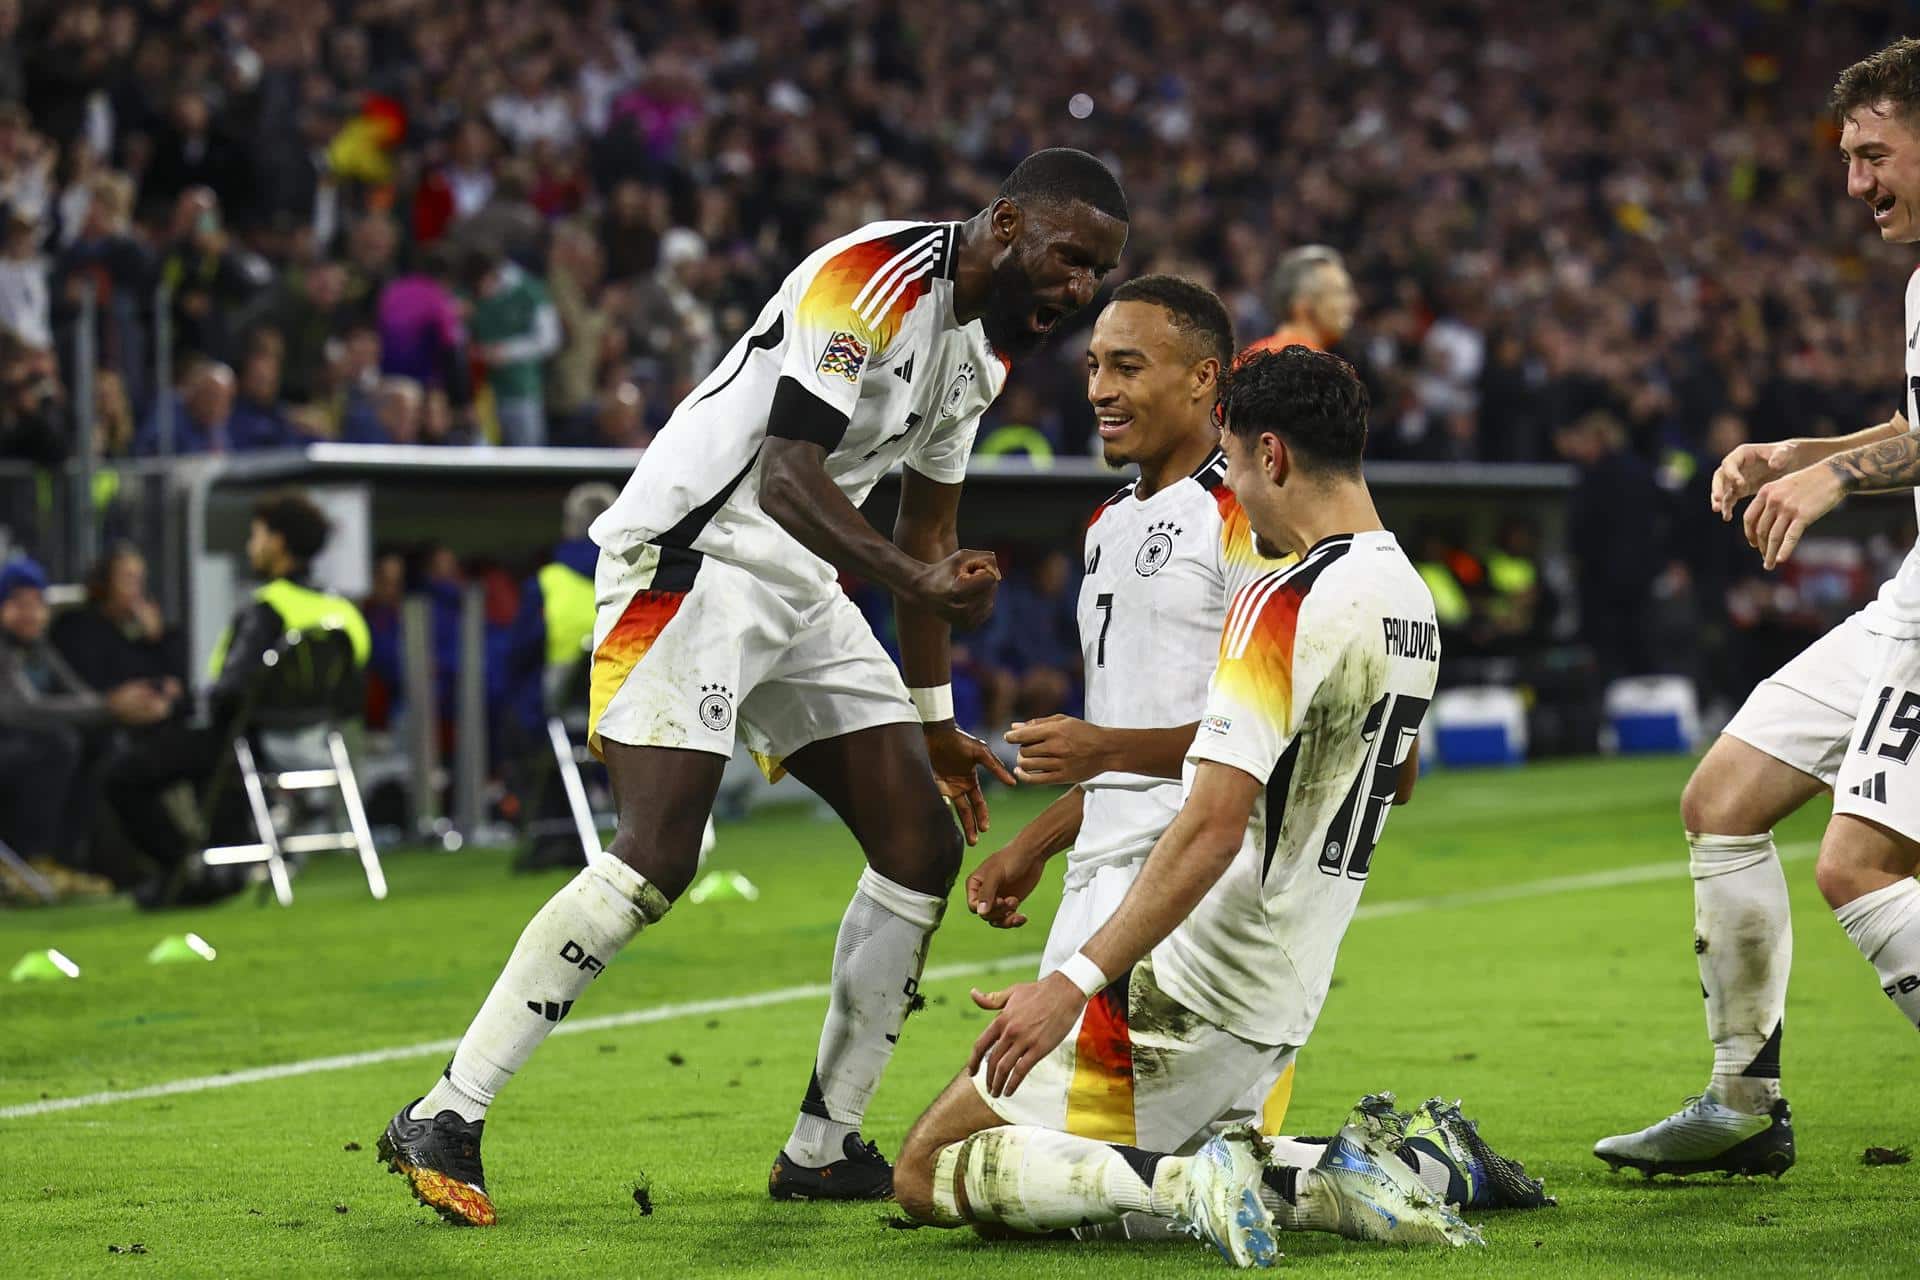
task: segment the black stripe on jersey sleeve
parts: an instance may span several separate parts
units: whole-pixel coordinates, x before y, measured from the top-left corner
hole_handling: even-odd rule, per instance
[[[767,434],[770,438],[788,439],[817,444],[830,454],[838,447],[848,428],[850,419],[789,376],[782,376],[777,385],[768,419]]]
[[[723,391],[736,380],[756,351],[775,349],[784,339],[784,316],[776,314],[767,329],[749,338],[740,363],[728,377],[710,391],[688,404],[689,408],[713,397]]]

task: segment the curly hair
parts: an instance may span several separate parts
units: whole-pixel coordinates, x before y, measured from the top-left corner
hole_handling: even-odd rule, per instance
[[[287,491],[261,497],[253,506],[250,517],[283,538],[288,553],[302,567],[308,566],[324,547],[331,533],[331,523],[319,507],[303,494]]]
[[[1365,445],[1370,402],[1367,389],[1351,365],[1340,357],[1296,344],[1279,351],[1259,351],[1246,355],[1228,374],[1223,401],[1225,427],[1249,445],[1268,431],[1278,436],[1312,470],[1358,477]]]
[[[1920,123],[1920,40],[1903,37],[1845,69],[1838,78],[1829,98],[1829,105],[1835,124],[1843,126],[1848,119],[1863,109],[1870,110],[1882,102],[1890,102],[1893,115],[1910,124]]]

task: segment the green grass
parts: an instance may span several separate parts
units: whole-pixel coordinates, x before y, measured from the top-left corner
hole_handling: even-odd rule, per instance
[[[1674,811],[1686,761],[1577,763],[1429,778],[1387,832],[1364,905],[1425,904],[1356,922],[1298,1083],[1291,1128],[1324,1132],[1363,1091],[1461,1095],[1489,1138],[1546,1177],[1559,1209],[1486,1218],[1488,1250],[1410,1255],[1311,1235],[1287,1238],[1287,1266],[1317,1274],[1372,1277],[1416,1266],[1425,1274],[1576,1276],[1920,1274],[1920,1166],[1863,1168],[1863,1147],[1920,1144],[1912,1092],[1916,1044],[1812,888],[1809,850],[1822,818],[1811,811],[1784,827],[1797,930],[1785,1079],[1797,1116],[1801,1162],[1784,1181],[1656,1183],[1609,1173],[1588,1152],[1594,1138],[1658,1119],[1703,1082],[1708,1060],[1690,937],[1691,901]],[[984,1245],[963,1233],[886,1231],[883,1207],[774,1205],[763,1182],[808,1075],[824,999],[554,1037],[493,1110],[486,1153],[501,1225],[481,1233],[444,1228],[375,1165],[372,1142],[391,1112],[431,1082],[439,1056],[0,1121],[0,1276],[809,1274],[1115,1276],[1219,1273],[1199,1246]],[[245,902],[158,918],[106,904],[0,914],[0,964],[32,947],[59,946],[85,969],[75,983],[0,985],[0,1106],[457,1036],[527,918],[563,876],[511,877],[500,854],[390,857],[391,899],[369,902],[347,859],[314,866],[289,911]],[[723,828],[716,865],[742,870],[763,889],[760,901],[681,906],[606,971],[573,1019],[824,981],[837,922],[859,863],[840,829],[786,812]],[[870,1113],[867,1131],[887,1149],[958,1066],[982,1024],[960,979],[932,983]],[[1035,952],[1050,899],[1023,933],[996,933],[956,910],[934,946],[935,966]],[[158,936],[190,928],[221,949],[215,964],[151,968],[142,959]],[[1499,898],[1530,883],[1656,863],[1672,873],[1632,883]],[[1046,798],[1000,795],[994,840]],[[629,1194],[644,1171],[659,1210],[641,1217]],[[138,1241],[146,1256],[109,1253]]]

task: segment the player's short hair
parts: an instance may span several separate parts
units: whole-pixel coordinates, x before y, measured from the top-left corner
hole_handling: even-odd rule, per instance
[[[999,189],[998,196],[1018,204],[1039,203],[1062,205],[1080,202],[1107,216],[1122,222],[1131,220],[1128,205],[1118,180],[1103,162],[1086,151],[1070,148],[1048,148],[1030,154],[1016,166]]]
[[[1345,267],[1342,255],[1330,246],[1316,244],[1298,247],[1282,255],[1274,271],[1269,287],[1269,304],[1278,319],[1284,322],[1290,316],[1293,305],[1306,292],[1308,283],[1322,266]]]
[[[1249,444],[1265,432],[1276,434],[1313,469],[1354,476],[1360,474],[1370,403],[1367,389],[1351,365],[1340,357],[1296,344],[1279,351],[1258,351],[1248,354],[1230,370],[1222,403],[1227,428]]]
[[[1114,303],[1133,301],[1155,305],[1164,310],[1173,326],[1183,338],[1219,363],[1223,371],[1231,365],[1236,347],[1232,320],[1223,302],[1212,290],[1192,280],[1167,274],[1150,274],[1130,279],[1117,288],[1110,299]]]
[[[331,533],[331,523],[319,507],[304,495],[293,491],[265,495],[254,503],[250,517],[263,524],[271,532],[281,536],[288,552],[300,566],[306,567],[325,546]]]
[[[1910,124],[1920,124],[1920,40],[1903,36],[1877,52],[1845,69],[1838,77],[1828,102],[1835,123],[1841,125],[1862,109],[1870,109],[1884,101],[1890,103],[1895,116]]]

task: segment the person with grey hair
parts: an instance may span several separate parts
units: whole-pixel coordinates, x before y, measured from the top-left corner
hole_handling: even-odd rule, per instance
[[[1247,351],[1280,350],[1292,345],[1303,345],[1320,352],[1337,345],[1354,323],[1358,305],[1358,295],[1340,252],[1324,245],[1306,245],[1284,253],[1276,267],[1269,290],[1269,304],[1280,326],[1274,333],[1251,344]]]

